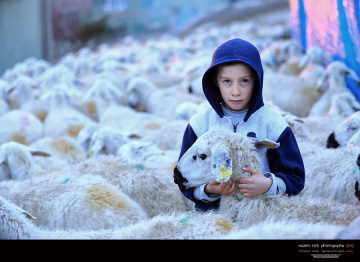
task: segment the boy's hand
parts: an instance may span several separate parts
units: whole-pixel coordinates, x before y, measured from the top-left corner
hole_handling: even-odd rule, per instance
[[[235,194],[236,184],[231,178],[226,182],[224,183],[220,183],[215,180],[216,179],[211,179],[204,189],[205,193],[209,194],[210,193],[214,193],[226,195],[233,195]]]
[[[243,171],[248,172],[252,174],[252,176],[247,178],[243,178],[239,179],[239,183],[238,188],[240,189],[240,193],[242,193],[244,197],[254,197],[262,194],[267,192],[270,188],[272,185],[272,179],[266,177],[253,168],[251,167],[250,167],[243,168]]]

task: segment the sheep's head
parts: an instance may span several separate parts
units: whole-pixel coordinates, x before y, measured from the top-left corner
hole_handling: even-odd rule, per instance
[[[355,112],[355,113],[346,119],[338,126],[336,128],[333,133],[330,134],[327,141],[327,147],[330,148],[336,148],[340,146],[345,146],[349,143],[352,144],[359,145],[360,141],[359,139],[359,135],[355,135],[360,129],[360,112]]]
[[[216,130],[210,131],[199,137],[192,147],[189,148],[181,158],[174,170],[174,181],[182,189],[197,187],[208,182],[212,178],[221,183],[228,181],[231,176],[236,182],[240,177],[249,176],[249,174],[242,171],[242,167],[251,166],[260,169],[261,167],[258,157],[257,150],[265,147],[274,148],[280,145],[267,139],[249,138],[233,133]]]

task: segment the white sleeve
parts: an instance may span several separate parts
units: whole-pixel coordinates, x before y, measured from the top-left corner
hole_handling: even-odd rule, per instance
[[[281,178],[275,176],[273,173],[268,172],[264,174],[264,176],[269,178],[273,180],[272,186],[270,188],[265,194],[273,194],[273,195],[285,193],[286,189],[286,186],[284,182]]]
[[[195,188],[194,193],[194,197],[199,200],[200,200],[206,203],[215,201],[220,198],[221,195],[219,194],[208,194],[204,192],[204,189],[207,184],[204,184],[200,186]]]

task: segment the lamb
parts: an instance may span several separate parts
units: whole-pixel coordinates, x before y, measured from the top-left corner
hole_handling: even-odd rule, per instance
[[[50,156],[47,152],[39,150],[34,148],[28,147],[19,143],[11,141],[3,144],[0,147],[0,181],[9,180],[11,179],[16,180],[22,180],[26,179],[30,177],[35,173],[41,170],[41,166],[37,164],[35,160],[32,156],[38,155],[45,156]]]
[[[150,218],[151,217],[169,211],[185,211],[191,209],[188,203],[172,181],[172,172],[164,165],[160,165],[156,168],[152,168],[140,163],[134,163],[123,158],[112,155],[101,155],[96,158],[92,158],[77,164],[57,170],[51,171],[52,176],[59,176],[64,173],[76,176],[81,176],[84,174],[92,174],[100,176],[106,179],[109,183],[113,185],[133,199],[142,206]]]
[[[340,147],[336,149],[331,149],[314,146],[312,142],[299,141],[298,145],[303,159],[306,172],[306,182],[303,190],[300,195],[309,197],[313,197],[325,199],[332,201],[354,205],[359,205],[357,200],[354,196],[354,184],[356,180],[360,175],[360,170],[357,161],[359,154],[359,149],[356,147]],[[339,158],[341,155],[341,161]]]
[[[96,175],[83,174],[82,176],[75,176],[70,172],[54,175],[50,173],[32,177],[22,181],[5,181],[0,183],[0,195],[11,202],[35,216],[34,224],[51,230],[58,229],[71,229],[96,230],[128,225],[134,222],[148,217],[146,213],[140,205],[114,186],[108,183],[106,179]]]
[[[98,121],[101,115],[107,107],[112,106],[110,105],[126,104],[125,95],[120,88],[119,88],[114,84],[112,82],[109,78],[104,77],[100,77],[95,80],[95,82],[85,94],[81,100],[82,105],[83,109],[82,111],[86,113],[86,115],[92,118],[93,120]]]
[[[265,72],[264,76],[263,91],[264,100],[271,101],[278,106],[283,110],[291,113],[299,117],[307,117],[312,107],[318,100],[321,96],[321,94],[312,80],[304,79],[294,75],[285,75],[278,72]]]
[[[90,144],[88,154],[89,157],[97,157],[102,154],[111,154],[116,155],[120,147],[125,144],[129,142],[129,138],[125,134],[118,130],[110,127],[101,127],[96,130],[92,135],[90,140]]]
[[[309,116],[324,116],[328,115],[332,117],[336,117],[342,119],[348,117],[356,111],[360,109],[360,105],[347,87],[346,81],[346,77],[351,78],[360,83],[360,79],[353,70],[348,67],[342,62],[338,61],[333,61],[335,62],[330,63],[321,77],[318,81],[318,85],[324,92],[319,100],[314,104],[309,113]]]
[[[73,137],[65,136],[61,136],[57,137],[45,137],[38,140],[29,146],[38,149],[44,151],[52,156],[44,159],[42,166],[46,167],[46,162],[53,168],[54,168],[54,165],[50,165],[49,162],[54,159],[54,162],[59,161],[59,164],[56,165],[56,167],[61,167],[61,165],[70,165],[82,162],[86,159],[86,152],[77,142]],[[35,159],[38,163],[42,160],[39,159]]]
[[[175,117],[175,109],[181,102],[190,101],[197,103],[200,103],[204,101],[204,98],[195,95],[191,95],[180,90],[175,86],[164,89],[158,88],[150,82],[150,81],[143,77],[138,77],[130,80],[128,84],[127,89],[129,105],[135,108],[141,109],[147,112],[154,114],[163,118],[167,120],[173,120]]]
[[[360,111],[357,111],[350,116],[337,126],[334,131],[330,134],[327,140],[327,148],[336,148],[340,146],[346,146],[350,141],[355,134],[360,128]],[[353,139],[351,143],[352,143],[356,145],[360,145],[360,144],[356,143],[354,143],[356,139]]]
[[[79,111],[71,106],[68,93],[68,85],[60,84],[48,91],[49,93],[42,95],[46,97],[44,99],[50,99],[49,111],[44,121],[44,135],[45,137],[49,136],[54,137],[63,136],[67,136],[76,137],[81,129],[86,125],[90,124],[95,122],[84,114]]]
[[[11,141],[19,142],[25,145],[28,145],[42,137],[44,128],[43,123],[33,114],[29,112],[23,110],[17,109],[13,109],[0,116],[0,121],[1,125],[0,132],[0,144]]]
[[[178,184],[181,188],[188,188],[207,183],[212,178],[216,178],[220,183],[228,180],[230,176],[236,182],[242,177],[250,175],[242,170],[243,167],[251,166],[262,173],[262,168],[259,160],[259,156],[256,147],[260,149],[265,146],[273,148],[279,145],[275,142],[259,139],[254,142],[249,138],[235,134],[230,131],[214,128],[198,138],[191,148],[185,153],[179,161],[174,171],[174,182]],[[360,215],[360,207],[354,205],[338,203],[324,199],[318,199],[311,197],[307,198],[300,196],[295,196],[289,197],[285,195],[262,195],[250,198],[244,198],[237,188],[236,194],[231,196],[222,195],[220,202],[219,213],[229,220],[246,227],[270,219],[274,221],[296,219],[300,221],[317,222],[326,222],[334,224],[338,223],[346,225]]]
[[[99,230],[68,230],[60,229],[52,230],[41,228],[32,222],[38,220],[28,212],[4,198],[0,195],[0,239],[200,239],[219,238],[225,236],[235,228],[234,224],[217,214],[211,213],[207,213],[203,214],[195,212],[179,212],[167,214],[162,214],[151,219],[143,219],[133,224],[127,226],[103,229]]]

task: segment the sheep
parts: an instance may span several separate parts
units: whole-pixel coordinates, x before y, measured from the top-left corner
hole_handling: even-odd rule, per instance
[[[181,91],[174,86],[170,88],[162,89],[158,88],[154,85],[148,80],[144,77],[138,77],[130,80],[127,87],[128,99],[129,105],[135,108],[139,107],[143,110],[161,117],[167,120],[173,120],[175,116],[175,109],[181,102],[190,101],[197,103],[200,103],[204,101],[204,98],[195,95],[191,95]]]
[[[98,77],[88,91],[85,94],[81,100],[82,105],[83,109],[82,111],[86,113],[86,115],[92,118],[93,120],[98,121],[101,115],[107,107],[113,105],[122,104],[126,104],[125,100],[125,96],[121,89],[120,89],[114,84],[112,82],[109,78],[103,77]]]
[[[356,101],[355,97],[351,94],[347,87],[346,80],[346,76],[353,79],[358,82],[360,82],[360,78],[356,75],[355,71],[352,70],[348,67],[341,61],[334,61],[328,65],[325,71],[322,75],[318,81],[318,85],[324,91],[320,99],[313,105],[309,113],[309,116],[324,116],[328,115],[332,117],[336,117],[342,119],[348,117],[356,111],[360,109],[360,104]]]
[[[331,58],[321,47],[317,46],[312,46],[307,49],[307,50],[305,55],[301,58],[299,62],[299,66],[301,69],[300,74],[299,72],[299,77],[307,79],[311,79],[315,81],[317,81],[321,76],[325,70],[325,66],[333,60]]]
[[[259,148],[268,146],[273,148],[279,145],[273,141],[259,139],[255,142],[248,138],[222,129],[214,128],[198,138],[191,148],[188,149],[179,161],[174,172],[174,182],[178,184],[181,188],[186,188],[198,186],[207,183],[212,177],[221,182],[227,181],[231,177],[237,184],[240,177],[250,176],[241,169],[250,165],[261,173],[262,167],[259,160],[259,156],[255,146]],[[307,198],[300,196],[295,196],[289,197],[285,195],[260,195],[256,197],[246,198],[237,189],[235,195],[228,196],[222,195],[220,199],[219,213],[231,221],[245,227],[270,219],[276,221],[284,219],[296,219],[300,221],[317,222],[326,222],[334,224],[347,224],[360,215],[360,210],[359,206],[344,204],[312,197]]]
[[[20,75],[15,81],[12,88],[7,101],[10,105],[10,109],[20,109],[32,113],[36,116],[42,121],[43,121],[47,114],[47,109],[43,102],[38,99],[38,95],[36,93],[37,84],[36,81],[25,75]]]
[[[312,142],[299,141],[298,145],[302,156],[306,172],[306,182],[303,190],[299,195],[320,198],[347,204],[358,205],[358,202],[354,195],[353,189],[356,178],[360,176],[360,170],[357,161],[359,154],[359,148],[355,147],[340,147],[336,149],[331,149],[314,146]],[[341,161],[339,158],[341,155]]]
[[[95,122],[84,114],[79,111],[71,106],[69,96],[67,91],[69,86],[63,84],[59,84],[47,93],[43,95],[42,99],[49,99],[49,110],[47,115],[44,121],[44,135],[45,137],[49,136],[53,137],[62,136],[67,136],[76,137],[81,129],[86,125],[90,124]]]
[[[359,240],[360,238],[360,216],[353,221],[345,228],[338,233],[336,237],[338,239],[345,239],[343,240],[355,239]]]
[[[305,117],[309,115],[310,111],[314,104],[318,101],[321,96],[321,92],[317,89],[315,84],[310,80],[301,78],[297,76],[293,75],[285,75],[278,72],[265,72],[264,76],[263,91],[263,95],[264,99],[268,101],[272,101],[275,105],[279,106],[283,110],[289,112],[299,117]]]
[[[178,154],[178,150],[162,150],[156,145],[148,141],[133,141],[127,143],[120,147],[116,153],[116,155],[124,159],[133,164],[142,163],[144,166],[152,168],[158,168],[161,166],[162,171],[169,173],[173,170],[177,162]]]
[[[68,173],[78,177],[84,174],[91,174],[98,175],[106,179],[110,183],[139,203],[150,217],[172,210],[177,211],[185,211],[191,209],[187,202],[172,181],[172,173],[166,165],[159,165],[156,169],[146,166],[140,162],[136,163],[127,160],[123,158],[112,155],[101,155],[96,158],[92,158],[71,166],[56,170],[51,171],[52,176],[59,176],[64,173]]]
[[[360,128],[360,111],[357,111],[347,118],[335,128],[335,130],[328,136],[327,143],[327,148],[336,148],[340,146],[345,146],[349,143],[351,139]],[[356,140],[352,140],[354,145],[360,145],[360,144],[354,143],[355,141]]]
[[[57,137],[45,137],[38,140],[29,146],[38,149],[44,151],[51,155],[51,157],[44,159],[42,165],[46,165],[46,162],[57,159],[60,163],[56,166],[61,168],[61,165],[71,165],[86,160],[86,152],[77,142],[73,137],[65,136],[61,136]],[[37,158],[37,162],[41,161]]]
[[[0,121],[1,125],[0,132],[0,144],[11,141],[19,142],[25,145],[28,145],[35,141],[39,139],[43,136],[44,129],[44,125],[35,115],[29,112],[23,110],[17,109],[13,109],[0,116]]]
[[[0,146],[0,181],[9,180],[11,179],[16,180],[22,180],[26,179],[30,177],[35,173],[41,170],[41,167],[35,160],[32,156],[39,155],[47,157],[51,155],[47,152],[23,145],[13,141],[5,143]]]
[[[90,140],[90,144],[88,154],[89,157],[97,157],[102,154],[111,154],[116,155],[119,148],[123,145],[129,142],[129,138],[122,132],[116,129],[109,127],[102,127],[102,126],[96,130],[92,135]]]
[[[245,229],[236,229],[236,228],[222,238],[223,239],[260,239],[264,240],[277,239],[336,239],[337,237],[346,227],[342,225],[335,225],[327,223],[321,222],[315,223],[311,223],[304,221],[283,220],[279,221],[269,221],[261,222],[250,227]]]
[[[95,175],[84,174],[81,176],[75,176],[70,172],[55,175],[51,173],[35,176],[22,181],[17,181],[11,180],[0,183],[0,195],[9,201],[32,214],[37,219],[33,221],[37,226],[47,228],[50,230],[57,229],[88,229],[96,230],[128,225],[134,222],[148,217],[146,213],[140,205],[128,196],[109,183],[102,177]]]
[[[66,230],[62,229],[50,230],[37,226],[32,222],[38,220],[33,215],[17,206],[0,195],[0,239],[201,239],[220,238],[225,236],[235,228],[234,224],[217,214],[211,213],[202,214],[195,212],[179,212],[167,214],[162,214],[151,219],[143,219],[138,222],[127,226],[95,230]]]

